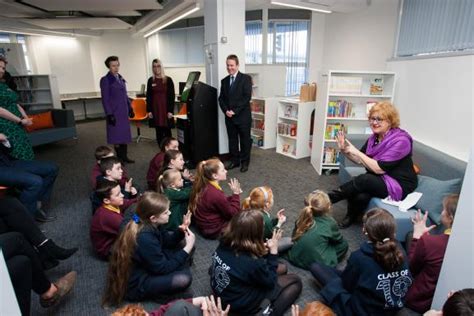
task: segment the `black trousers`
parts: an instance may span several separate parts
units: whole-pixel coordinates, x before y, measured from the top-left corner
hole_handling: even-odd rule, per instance
[[[381,176],[368,173],[357,176],[350,181],[340,186],[341,195],[337,196],[331,192],[329,195],[333,204],[343,199],[347,199],[348,203],[348,215],[352,216],[356,216],[364,211],[372,197],[384,198],[388,196],[388,192],[384,181]]]
[[[163,127],[157,126],[155,128],[156,139],[159,147],[160,146],[165,137],[172,137],[171,128],[167,127]]]
[[[232,162],[236,165],[242,164],[244,165],[248,165],[250,161],[251,145],[251,121],[246,122],[242,122],[234,121],[226,117],[225,121],[229,142],[229,150],[231,157]],[[240,151],[239,148],[239,142],[240,144]]]
[[[51,282],[46,278],[38,255],[29,243],[20,233],[14,232],[0,234],[0,247],[3,253],[13,286],[21,311],[23,315],[30,315],[31,294],[31,290],[40,295],[46,292],[51,287]]]
[[[0,198],[0,234],[8,232],[20,232],[32,246],[38,246],[48,238],[43,234],[34,221],[23,204],[18,199],[11,197]]]

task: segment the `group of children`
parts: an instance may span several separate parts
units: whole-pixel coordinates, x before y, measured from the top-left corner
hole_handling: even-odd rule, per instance
[[[341,272],[335,268],[344,258],[348,250],[348,245],[331,214],[331,201],[325,192],[317,190],[309,194],[295,223],[291,237],[283,238],[281,228],[287,220],[283,209],[277,212],[275,218],[271,215],[274,199],[272,188],[265,186],[255,187],[240,205],[241,186],[238,180],[230,178],[229,185],[232,195],[226,196],[220,184],[227,179],[227,170],[217,157],[203,161],[197,165],[195,177],[185,169],[183,157],[174,138],[166,138],[161,146],[162,150],[151,160],[147,176],[148,191],[140,195],[110,147],[102,146],[96,149],[97,164],[93,169],[91,181],[95,191],[92,198],[96,208],[91,223],[90,235],[93,247],[100,257],[110,261],[106,289],[103,299],[103,305],[119,305],[123,300],[138,301],[166,296],[186,290],[192,282],[190,267],[193,251],[200,251],[195,246],[195,236],[189,227],[192,220],[199,233],[206,238],[214,239],[219,238],[220,242],[212,257],[210,272],[212,292],[222,300],[223,307],[230,305],[231,313],[249,315],[257,314],[282,315],[294,302],[302,291],[302,280],[295,274],[288,274],[286,265],[279,259],[280,255],[294,265],[310,271],[322,288],[321,294],[327,304],[339,315],[365,315],[394,313],[407,305],[418,312],[425,312],[430,307],[456,208],[457,196],[448,196],[443,203],[442,222],[448,229],[443,236],[429,236],[430,227],[426,227],[426,216],[417,215],[414,221],[414,232],[407,256],[395,238],[396,224],[392,214],[382,209],[373,209],[364,215],[363,231],[368,240],[356,251],[351,254],[345,269]],[[124,211],[136,202],[136,210],[130,220],[124,220]]]

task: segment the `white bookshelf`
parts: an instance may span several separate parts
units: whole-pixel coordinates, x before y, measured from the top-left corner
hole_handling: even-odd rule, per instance
[[[311,115],[315,107],[315,102],[301,102],[297,99],[283,99],[278,102],[277,134],[276,149],[277,153],[296,159],[298,159],[310,156],[311,151],[310,142],[310,137]]]
[[[345,129],[349,138],[351,134],[371,134],[367,120],[367,114],[368,104],[386,100],[393,102],[396,77],[394,72],[374,71],[338,71],[332,70],[323,75],[319,83],[319,97],[317,103],[314,121],[314,127],[313,144],[311,154],[311,162],[319,175],[325,170],[339,169],[339,165],[337,161],[338,151],[334,135],[338,129]],[[378,85],[382,89],[375,89]]]
[[[253,140],[253,145],[263,149],[276,148],[276,128],[277,120],[278,98],[253,98],[251,106],[252,123],[251,130],[251,136]]]
[[[15,75],[13,77],[16,84],[19,96],[19,102],[26,111],[54,108],[61,108],[61,105],[59,93],[56,76],[50,75]]]

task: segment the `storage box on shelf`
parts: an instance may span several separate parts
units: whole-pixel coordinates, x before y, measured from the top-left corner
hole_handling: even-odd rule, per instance
[[[26,112],[30,111],[54,108],[60,109],[61,107],[56,77],[52,75],[15,75],[13,77],[16,84],[19,96],[19,102],[25,110]]]
[[[371,106],[380,101],[392,101],[395,87],[395,74],[391,72],[337,71],[330,71],[320,80],[321,94],[315,114],[314,125],[319,127],[314,132],[313,145],[311,156],[311,163],[319,174],[326,170],[339,169],[339,155],[335,138],[336,133],[342,129],[346,134],[371,134],[367,121],[367,114]]]
[[[297,159],[310,156],[311,149],[310,144],[310,137],[311,115],[315,107],[315,102],[301,102],[297,99],[283,99],[279,101],[278,108],[277,142],[276,147],[276,152]]]
[[[251,110],[252,118],[251,135],[254,145],[264,149],[267,149],[276,147],[276,128],[277,118],[278,98],[253,98],[251,102]]]

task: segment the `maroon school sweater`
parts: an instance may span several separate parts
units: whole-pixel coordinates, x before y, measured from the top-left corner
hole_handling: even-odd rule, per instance
[[[150,162],[146,177],[149,191],[150,190],[156,191],[156,182],[158,178],[158,174],[162,166],[165,154],[164,152],[158,152],[160,153],[156,154]]]
[[[90,230],[90,237],[94,249],[99,256],[105,259],[109,256],[110,250],[118,235],[120,226],[123,219],[123,213],[130,205],[136,202],[136,199],[125,199],[123,204],[120,208],[121,212],[117,213],[106,208],[102,204],[95,212],[92,219]]]
[[[209,238],[217,238],[223,229],[228,223],[232,217],[234,215],[240,211],[240,198],[238,194],[234,194],[228,197],[226,197],[225,193],[215,187],[211,184],[207,184],[202,192],[193,215],[196,224],[203,236]]]
[[[433,235],[425,234],[419,239],[413,239],[408,254],[410,266],[410,270],[414,278],[412,286],[410,287],[406,296],[406,303],[408,307],[420,313],[424,313],[430,309],[441,268],[447,245],[450,236],[446,234],[438,235]]]

